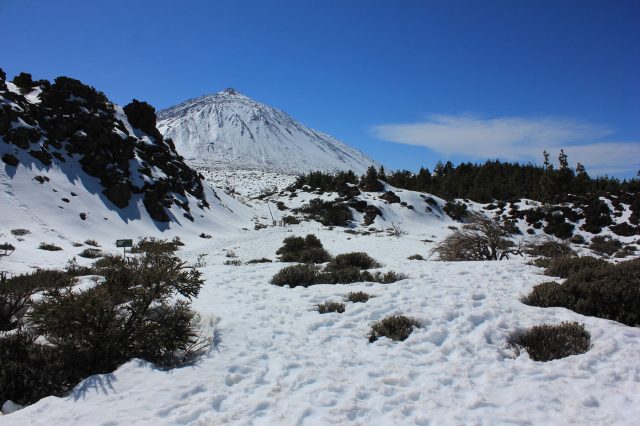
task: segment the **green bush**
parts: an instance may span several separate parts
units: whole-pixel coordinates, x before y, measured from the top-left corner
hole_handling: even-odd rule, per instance
[[[64,272],[53,270],[38,270],[32,273],[19,275],[9,278],[0,275],[0,331],[6,331],[16,328],[23,316],[26,312],[31,301],[31,296],[35,293],[42,290],[67,286],[71,284],[70,276]]]
[[[380,264],[377,262],[366,253],[362,252],[352,252],[338,255],[330,261],[326,267],[326,271],[334,271],[347,268],[356,268],[359,270],[363,270],[380,267]]]
[[[640,326],[640,258],[614,264],[604,265],[581,269],[571,273],[563,284],[554,284],[544,283],[534,288],[531,294],[524,298],[523,302],[531,305],[544,307],[551,306],[560,306],[565,307],[581,314],[614,320],[630,326]]]
[[[609,263],[603,259],[589,256],[579,257],[563,257],[552,258],[549,265],[545,270],[545,275],[566,278],[572,273],[582,270],[603,267],[607,266]]]
[[[354,303],[365,303],[369,300],[371,296],[364,292],[361,291],[357,292],[352,292],[348,293],[347,298],[348,301]]]
[[[284,239],[283,244],[275,253],[279,256],[279,260],[283,262],[321,263],[331,260],[331,256],[329,254],[323,247],[319,239],[314,234],[308,234],[305,238],[299,237],[288,237]]]
[[[345,311],[345,306],[343,303],[335,302],[324,302],[326,303],[319,304],[318,307],[318,312],[321,314],[329,313],[333,312],[342,313]]]
[[[47,396],[54,395],[60,396],[77,383],[69,380],[64,369],[64,361],[54,347],[36,343],[37,335],[26,332],[13,333],[0,337],[0,396],[0,401],[10,400],[21,405],[27,405]]]
[[[60,395],[88,375],[110,372],[129,359],[140,358],[165,368],[190,362],[206,345],[208,341],[200,339],[192,327],[193,313],[188,302],[198,294],[203,282],[199,273],[171,254],[147,252],[141,256],[124,261],[113,258],[111,266],[101,271],[106,281],[87,290],[79,291],[68,286],[47,291],[42,299],[32,302],[22,337],[0,336],[0,350],[7,352],[0,368],[0,385],[3,400],[9,399],[21,403],[30,403],[50,393]],[[39,389],[24,388],[20,383],[29,383],[35,380],[46,380]],[[40,363],[56,371],[43,371],[43,379],[34,378],[33,370],[38,373]],[[34,339],[48,342],[45,347]],[[22,352],[26,351],[34,356],[23,356]],[[11,361],[5,363],[5,357]]]
[[[406,340],[413,330],[421,327],[420,323],[414,319],[399,315],[387,317],[373,324],[371,330],[369,338],[369,342],[374,342],[383,336],[391,339],[395,341],[402,341]]]
[[[509,338],[508,346],[512,348],[517,357],[522,349],[526,350],[530,357],[536,361],[548,361],[562,358],[587,352],[591,348],[590,339],[590,334],[582,324],[565,322],[558,325],[543,325],[535,326],[528,330],[516,333]]]

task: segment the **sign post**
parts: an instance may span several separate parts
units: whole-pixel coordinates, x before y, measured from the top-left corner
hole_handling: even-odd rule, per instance
[[[116,247],[121,248],[123,248],[123,256],[126,261],[126,248],[129,247],[129,248],[133,246],[133,240],[131,239],[121,239],[116,241]]]

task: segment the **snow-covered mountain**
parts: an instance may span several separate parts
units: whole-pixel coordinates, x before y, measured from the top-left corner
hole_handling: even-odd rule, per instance
[[[352,170],[358,174],[362,173],[371,165],[378,165],[375,161],[359,151],[326,134],[309,128],[298,122],[284,112],[256,101],[230,88],[218,93],[188,100],[176,106],[158,112],[158,128],[164,136],[173,140],[179,153],[194,166],[218,169],[254,169],[296,174],[319,170],[326,171]]]

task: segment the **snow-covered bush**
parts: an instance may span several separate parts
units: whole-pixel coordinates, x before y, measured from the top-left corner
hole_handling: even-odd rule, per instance
[[[132,248],[130,253],[172,253],[178,250],[180,246],[185,245],[177,236],[173,240],[157,239],[154,237],[142,237]]]
[[[532,328],[524,331],[518,332],[511,336],[508,342],[508,346],[514,351],[518,357],[522,349],[526,350],[532,360],[539,361],[548,361],[562,358],[587,352],[591,348],[590,339],[590,334],[582,324],[565,322],[558,325],[550,325],[546,324],[532,327]]]
[[[374,342],[383,336],[391,339],[395,341],[402,341],[406,340],[413,330],[421,327],[420,323],[414,319],[401,315],[396,315],[387,317],[373,324],[372,327],[369,338],[369,342]]]

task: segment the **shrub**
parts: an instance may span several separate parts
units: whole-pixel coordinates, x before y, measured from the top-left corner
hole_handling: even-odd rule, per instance
[[[350,208],[345,203],[332,201],[324,201],[318,198],[312,200],[300,208],[300,212],[307,213],[315,220],[319,221],[326,226],[345,226],[354,219]]]
[[[0,250],[4,251],[4,255],[3,253],[2,255],[6,256],[10,254],[9,252],[11,252],[15,251],[15,246],[9,243],[0,243]]]
[[[95,259],[103,256],[103,254],[101,250],[94,248],[87,248],[77,255],[84,258]]]
[[[585,244],[586,240],[585,239],[582,235],[578,234],[574,234],[569,240],[571,243],[576,244]]]
[[[529,256],[541,256],[551,258],[561,256],[575,255],[575,251],[566,243],[562,241],[558,241],[548,237],[542,237],[529,242],[525,247],[524,250]]]
[[[253,259],[248,261],[247,264],[251,264],[266,263],[272,263],[272,260],[267,258],[260,258],[258,259]]]
[[[9,399],[23,404],[32,402],[48,394],[61,395],[82,379],[93,374],[110,372],[129,359],[140,358],[166,368],[190,361],[209,343],[198,338],[191,325],[194,315],[189,306],[189,301],[197,295],[203,282],[199,273],[171,254],[146,252],[143,256],[126,261],[122,260],[103,271],[105,282],[83,292],[69,287],[52,289],[45,294],[44,298],[34,303],[28,315],[27,329],[20,334],[0,338],[0,346],[3,362],[0,366],[0,392],[3,400]],[[35,338],[49,342],[46,346],[37,342]],[[178,295],[183,297],[176,301]]]
[[[288,225],[299,224],[300,222],[301,221],[294,216],[289,215],[282,218],[283,223]]]
[[[242,265],[242,262],[240,260],[234,259],[232,260],[226,260],[224,263],[224,265],[233,266],[238,266]]]
[[[13,229],[11,230],[11,234],[15,236],[23,236],[27,235],[31,233],[31,231],[27,229],[17,228],[19,229]]]
[[[145,237],[140,239],[131,249],[131,253],[154,253],[158,254],[165,253],[172,253],[178,250],[179,246],[185,245],[177,237],[172,240],[167,240],[165,239],[161,240],[154,237]]]
[[[551,258],[549,266],[545,270],[545,275],[552,276],[557,276],[563,278],[567,278],[570,274],[586,269],[590,269],[602,267],[608,265],[608,262],[602,259],[589,256],[579,257],[571,257],[566,256],[562,257]]]
[[[347,298],[348,301],[354,303],[365,303],[369,300],[371,296],[364,292],[361,291],[357,292],[352,292],[348,293]]]
[[[408,257],[409,260],[425,260],[424,257],[419,254],[415,254]]]
[[[0,401],[10,400],[21,405],[26,405],[49,395],[61,395],[76,384],[66,376],[63,367],[63,361],[53,347],[36,343],[37,335],[25,332],[20,332],[0,337],[0,383]]]
[[[50,270],[38,270],[32,273],[19,275],[9,278],[0,275],[0,331],[10,330],[16,327],[18,323],[27,310],[32,295],[37,292],[42,290],[67,286],[71,284],[70,276],[62,271]]]
[[[119,255],[111,254],[102,254],[104,255],[93,263],[94,268],[99,268],[97,269],[106,268],[110,268],[118,266],[123,261],[123,257]]]
[[[321,314],[329,313],[333,312],[342,313],[345,311],[345,306],[343,303],[335,302],[324,302],[326,303],[318,304],[318,312]]]
[[[85,241],[84,244],[94,247],[100,247],[99,243],[95,240],[91,239],[89,239]]]
[[[454,229],[452,233],[432,249],[432,254],[437,253],[442,261],[465,261],[496,260],[506,258],[511,254],[520,254],[520,248],[514,248],[513,243],[505,238],[509,234],[503,224],[497,220],[489,218],[479,213],[468,213],[469,223],[463,225],[462,229]]]
[[[359,270],[363,270],[380,267],[380,264],[377,262],[366,253],[362,252],[352,252],[338,255],[330,261],[326,267],[326,271],[334,271],[349,268],[356,268]]]
[[[508,342],[508,346],[514,350],[516,357],[520,354],[521,349],[526,350],[530,357],[536,361],[548,361],[562,358],[587,352],[591,348],[590,339],[590,334],[582,325],[575,322],[572,323],[564,322],[558,325],[543,325],[535,326],[528,330],[518,332],[511,336]]]
[[[314,234],[308,234],[305,238],[299,237],[287,237],[283,242],[283,246],[276,251],[280,261],[287,262],[322,263],[329,261],[331,257],[327,251],[323,247],[319,239]]]
[[[311,264],[300,264],[286,267],[281,270],[271,279],[271,283],[280,286],[288,285],[292,287],[302,286],[306,287],[310,285],[316,284],[319,272],[319,268]]]
[[[22,71],[19,75],[15,76],[12,82],[18,87],[23,94],[27,93],[31,91],[36,84],[33,82],[31,74],[23,72]]]
[[[62,248],[54,244],[50,243],[41,242],[38,248],[42,250],[53,251],[60,251],[63,249]]]
[[[371,330],[369,338],[369,342],[374,342],[384,336],[395,341],[405,341],[415,328],[420,328],[420,323],[414,319],[399,315],[387,317],[373,324]]]
[[[640,259],[634,259],[616,264],[596,265],[590,268],[584,268],[570,273],[567,279],[563,284],[545,283],[535,287],[530,295],[524,298],[523,302],[531,305],[544,307],[553,306],[561,306],[575,311],[581,314],[614,320],[630,326],[640,326]]]
[[[462,221],[468,217],[469,213],[468,209],[466,204],[460,202],[454,201],[447,201],[444,206],[443,209],[446,214],[454,220],[458,221]]]
[[[572,297],[564,291],[560,284],[556,282],[544,282],[537,285],[532,289],[531,293],[522,299],[522,302],[530,306],[547,307],[561,307],[570,306],[572,303]]]
[[[200,234],[199,237],[204,239],[208,239],[212,238],[212,236],[203,232],[203,233]]]
[[[622,248],[622,243],[617,239],[607,236],[594,236],[591,240],[590,249],[598,253],[609,255],[613,254],[621,248]]]

